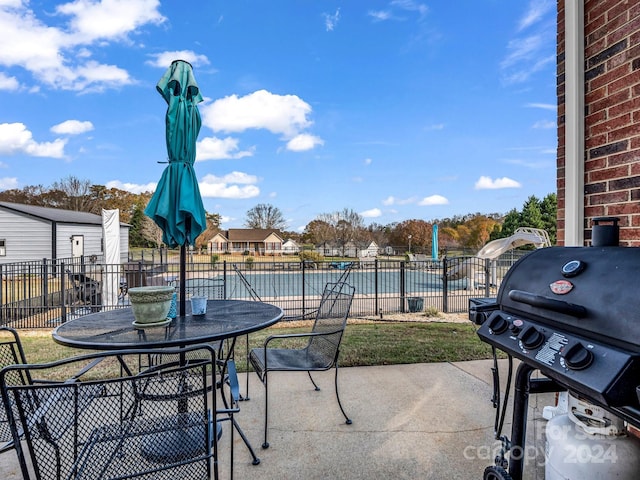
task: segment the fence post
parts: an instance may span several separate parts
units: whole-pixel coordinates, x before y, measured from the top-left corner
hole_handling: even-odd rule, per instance
[[[379,259],[375,258],[374,263],[374,291],[375,289],[374,296],[374,313],[375,315],[379,315],[381,313],[379,309],[379,299],[378,270],[378,260]]]
[[[401,304],[400,309],[401,313],[405,313],[405,294],[406,296],[405,287],[405,262],[404,260],[400,262],[400,300]]]
[[[484,268],[485,272],[484,276],[485,280],[485,292],[484,296],[489,298],[490,294],[490,286],[492,281],[491,276],[491,269],[490,271],[492,260],[488,259],[485,259]]]
[[[305,272],[306,264],[302,259],[301,261],[302,283],[302,307],[301,314],[303,320],[305,317],[306,295],[305,283]]]
[[[443,312],[448,314],[448,259],[445,255],[443,258],[443,274],[442,278],[443,284]]]
[[[60,266],[60,271],[63,272],[60,276],[61,294],[61,313],[62,323],[66,322],[67,318],[67,289],[66,284],[67,276],[68,275],[64,274],[65,270],[65,263],[61,261]]]
[[[49,307],[48,296],[48,266],[47,259],[43,257],[42,264],[42,271],[41,275],[42,283],[41,290],[43,299],[43,303],[45,307]]]
[[[224,299],[227,299],[227,260],[223,260],[223,289]]]
[[[4,310],[5,312],[3,297],[4,294],[2,286],[4,285],[3,278],[4,275],[3,270],[3,266],[4,265],[0,264],[0,324],[4,324]]]

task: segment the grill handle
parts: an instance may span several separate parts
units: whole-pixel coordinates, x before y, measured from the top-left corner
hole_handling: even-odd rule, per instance
[[[587,311],[585,307],[567,302],[534,294],[519,290],[510,290],[508,295],[511,300],[529,305],[535,307],[553,311],[559,313],[566,314],[577,318],[581,318],[587,316]]]

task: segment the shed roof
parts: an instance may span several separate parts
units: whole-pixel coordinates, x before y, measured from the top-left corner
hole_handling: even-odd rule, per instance
[[[48,221],[60,223],[79,224],[102,225],[102,216],[90,213],[54,208],[4,202],[0,202],[0,208],[27,215],[33,217]]]

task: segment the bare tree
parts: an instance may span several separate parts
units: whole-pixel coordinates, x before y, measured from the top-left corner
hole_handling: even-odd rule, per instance
[[[140,235],[148,241],[154,244],[157,249],[162,245],[162,240],[163,232],[151,218],[145,215],[143,215],[140,230]]]
[[[286,222],[281,212],[278,208],[268,204],[258,204],[247,212],[247,219],[245,224],[248,228],[261,229],[277,229],[282,230],[286,228]]]
[[[351,241],[361,240],[366,233],[364,226],[364,221],[362,216],[351,209],[346,208],[341,211],[319,215],[316,220],[322,224],[328,226],[328,231],[324,231],[329,234],[331,240],[335,241],[341,248],[344,256],[346,244]]]
[[[57,205],[61,208],[65,208],[70,210],[88,212],[92,210],[93,204],[92,185],[90,180],[82,180],[72,176],[68,176],[58,182],[54,182],[49,193],[56,197],[61,204]],[[58,195],[54,194],[58,191]]]

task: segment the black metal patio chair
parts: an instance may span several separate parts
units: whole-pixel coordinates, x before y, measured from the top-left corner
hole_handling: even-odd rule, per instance
[[[0,327],[0,369],[9,365],[20,364],[27,364],[23,348],[17,331],[8,327]],[[4,406],[4,404],[0,404],[0,442],[2,442],[2,446],[0,446],[0,453],[14,448],[14,443],[8,417],[7,411]],[[23,377],[17,376],[13,381],[14,383],[21,382],[28,385],[29,380]],[[19,437],[23,437],[21,429]]]
[[[338,404],[347,424],[353,423],[342,407],[338,391],[338,365],[339,349],[355,291],[354,287],[343,282],[326,284],[311,332],[307,333],[275,335],[269,336],[261,348],[252,349],[249,356],[250,362],[265,388],[265,415],[263,448],[268,448],[268,373],[272,371],[306,371],[316,390],[320,390],[311,375],[311,371],[325,371],[335,367],[335,391]],[[306,345],[295,348],[275,348],[270,345],[274,343],[300,340],[306,340]]]
[[[194,349],[205,350],[209,356],[199,355],[199,360],[162,362],[157,368],[139,371],[139,355],[151,353],[144,350],[115,351],[85,355],[46,364],[8,366],[0,371],[0,384],[24,480],[97,479],[148,478],[175,480],[179,478],[202,479],[218,479],[217,450],[217,436],[213,432],[217,417],[215,396],[209,395],[208,380],[215,365],[215,351],[209,347],[200,345],[179,350],[167,350],[155,355],[185,355]],[[84,372],[70,380],[65,380],[69,369]],[[33,381],[27,385],[15,379],[25,375]],[[25,442],[20,442],[18,425],[23,425]]]
[[[73,307],[77,305],[89,305],[92,313],[97,312],[101,310],[102,298],[101,286],[99,281],[93,279],[82,273],[74,273],[68,268],[66,272],[73,291],[71,295],[70,302]]]

